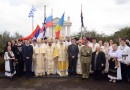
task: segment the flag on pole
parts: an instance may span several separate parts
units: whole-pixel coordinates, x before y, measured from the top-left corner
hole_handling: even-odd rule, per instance
[[[82,8],[82,4],[81,6],[81,27],[84,27],[83,18]]]
[[[49,16],[46,20],[46,28],[51,27],[53,22],[52,21],[53,17],[51,16]]]
[[[40,28],[40,26],[38,24],[36,28],[29,36],[21,38],[21,40],[31,39],[35,37],[36,34]]]
[[[58,23],[55,30],[56,36],[56,38],[59,38],[61,29],[64,24],[64,12]]]
[[[41,32],[41,29],[39,27],[38,30],[35,35],[36,40]]]
[[[43,27],[42,28],[44,32],[43,35],[43,37],[45,37],[46,31],[46,16],[44,19]]]
[[[33,5],[30,11],[28,16],[29,18],[32,17],[33,19],[34,16],[34,12],[37,11],[35,7]]]

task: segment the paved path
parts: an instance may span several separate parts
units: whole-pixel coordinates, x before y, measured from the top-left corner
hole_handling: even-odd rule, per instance
[[[79,78],[75,78],[71,77],[67,78],[31,78],[27,79],[23,77],[19,78],[16,78],[12,81],[7,78],[0,78],[0,90],[130,90],[130,83],[122,83],[124,82],[116,83],[109,83],[108,81],[104,80],[100,81],[96,81],[91,78],[88,80],[82,80]]]

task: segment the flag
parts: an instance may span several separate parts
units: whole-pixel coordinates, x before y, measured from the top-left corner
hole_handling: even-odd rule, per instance
[[[51,27],[53,22],[52,21],[53,17],[51,16],[49,16],[46,20],[46,28]]]
[[[40,27],[38,24],[36,28],[29,36],[21,38],[21,40],[31,39],[35,36],[38,31]]]
[[[44,28],[43,26],[40,30],[39,34],[37,38],[43,38]]]
[[[62,27],[64,24],[64,12],[58,23],[55,30],[56,36],[56,38],[59,38],[60,34],[60,31]]]
[[[44,32],[43,35],[43,37],[45,37],[46,31],[46,16],[44,19],[43,27],[42,27]]]
[[[84,27],[83,18],[82,7],[81,5],[81,27]]]
[[[45,37],[46,31],[46,18],[45,16],[43,25],[39,32],[38,31],[36,36],[37,38],[35,39],[40,38],[41,38]],[[38,35],[38,36],[37,37],[37,35]]]
[[[39,27],[35,35],[36,40],[37,39],[41,31],[40,27]]]
[[[28,17],[32,17],[33,19],[34,15],[34,12],[37,11],[35,7],[32,6],[32,7],[29,13]]]

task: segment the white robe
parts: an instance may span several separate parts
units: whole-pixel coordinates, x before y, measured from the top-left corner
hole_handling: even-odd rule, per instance
[[[5,64],[5,76],[11,77],[12,76],[17,72],[15,70],[14,73],[10,73],[11,70],[9,61],[10,57],[9,58],[8,52],[5,52],[4,56]],[[10,52],[11,56],[13,57],[14,56],[13,52]],[[6,72],[7,71],[9,72]]]
[[[81,63],[80,57],[80,53],[78,53],[78,57],[77,66],[76,72],[77,70],[77,74],[82,74]],[[81,47],[85,46],[83,45],[79,46],[78,44],[79,52],[81,51]]]
[[[46,57],[45,62],[45,66],[47,74],[55,74],[55,70],[54,59],[54,46],[51,46],[47,45],[45,51],[45,59]]]
[[[44,75],[45,71],[44,66],[45,52],[45,50],[40,46],[39,46],[35,48],[34,51],[34,61],[35,63],[34,64],[35,68],[34,66],[34,71],[36,76],[40,76]]]
[[[34,73],[35,67],[35,60],[34,62],[35,57],[34,52],[35,48],[39,47],[37,45],[36,43],[36,45],[32,44],[33,48],[33,53],[32,66],[32,70]]]

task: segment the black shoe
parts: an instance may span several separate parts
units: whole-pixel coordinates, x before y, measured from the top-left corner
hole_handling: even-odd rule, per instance
[[[13,79],[13,77],[10,77],[11,82]]]
[[[26,78],[28,79],[29,77],[27,74]]]
[[[89,78],[86,78],[87,81]]]
[[[83,78],[80,80],[85,80],[87,78]]]
[[[47,73],[48,72],[45,72],[45,76],[48,76]]]

